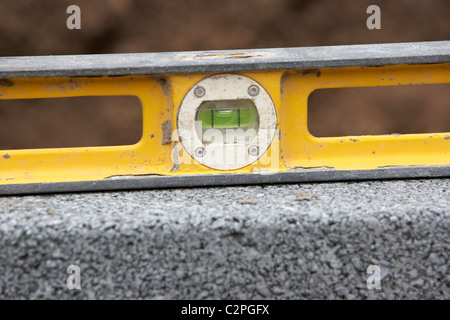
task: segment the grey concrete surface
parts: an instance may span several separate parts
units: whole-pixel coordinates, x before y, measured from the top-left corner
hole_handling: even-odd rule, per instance
[[[71,298],[76,299],[136,298],[159,299],[450,299],[449,251],[450,247],[450,179],[379,181],[206,188],[4,197],[0,197],[0,298],[53,299]],[[381,269],[381,290],[368,290],[366,282],[368,265],[378,265]],[[78,265],[81,270],[81,290],[69,290],[66,286],[68,265]]]

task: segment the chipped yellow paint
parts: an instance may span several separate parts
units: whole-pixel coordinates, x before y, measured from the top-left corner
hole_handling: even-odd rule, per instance
[[[402,85],[450,82],[450,63],[430,65],[309,69],[282,71],[256,71],[239,73],[255,80],[265,88],[273,100],[278,116],[277,128],[281,131],[276,134],[269,152],[252,165],[234,171],[220,171],[208,168],[191,159],[190,163],[174,163],[174,154],[183,151],[175,133],[171,142],[167,140],[167,128],[176,129],[176,118],[178,109],[185,95],[194,84],[212,74],[172,74],[161,76],[147,76],[10,79],[12,86],[0,86],[0,99],[19,99],[108,95],[132,95],[138,97],[142,103],[143,133],[139,142],[133,145],[101,147],[0,150],[0,184],[10,184],[99,180],[115,176],[148,175],[167,175],[285,171],[297,168],[327,167],[354,170],[391,166],[450,165],[450,144],[449,133],[445,133],[317,138],[308,133],[307,120],[307,100],[310,93],[316,89],[325,88]]]

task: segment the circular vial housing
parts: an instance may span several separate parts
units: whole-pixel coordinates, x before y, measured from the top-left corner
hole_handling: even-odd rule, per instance
[[[210,168],[221,170],[232,170],[244,167],[256,161],[266,152],[272,141],[275,133],[277,120],[274,103],[265,89],[257,82],[247,77],[236,74],[222,74],[205,78],[193,86],[186,95],[182,102],[178,112],[177,123],[178,133],[184,149],[198,162]],[[200,86],[203,90],[203,96],[197,93]],[[201,155],[195,150],[204,150]]]

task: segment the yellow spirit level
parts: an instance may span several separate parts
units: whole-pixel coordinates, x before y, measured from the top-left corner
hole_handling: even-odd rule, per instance
[[[194,52],[64,56],[8,57],[0,58],[0,99],[15,99],[96,96],[137,96],[142,104],[143,132],[139,143],[124,146],[6,150],[0,151],[0,194],[106,190],[149,188],[345,180],[450,176],[450,133],[356,136],[325,138],[314,137],[308,132],[307,99],[314,90],[324,88],[387,86],[450,83],[450,41],[386,44],[298,48]]]

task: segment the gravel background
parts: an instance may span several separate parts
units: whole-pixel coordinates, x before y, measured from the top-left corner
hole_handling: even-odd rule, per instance
[[[385,299],[450,299],[449,251],[450,209],[450,179],[354,182],[267,186],[205,188],[9,197],[0,197],[0,298],[25,298],[30,299],[61,298],[232,299]],[[367,267],[373,264],[380,265],[382,275],[381,290],[369,290],[366,285]],[[73,264],[81,267],[81,290],[66,289],[67,267]]]

